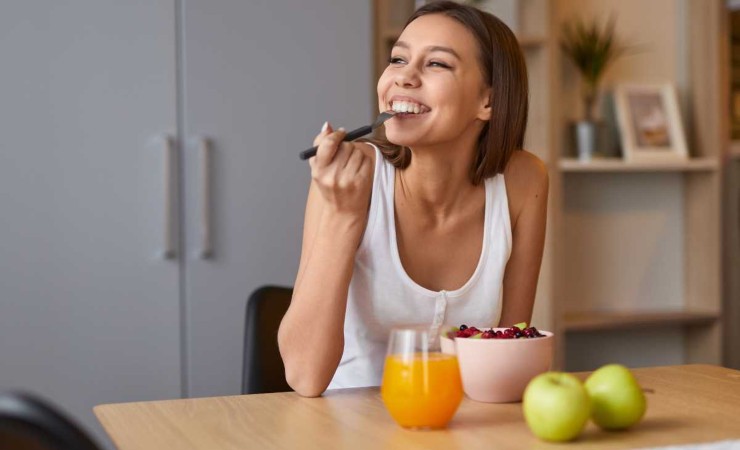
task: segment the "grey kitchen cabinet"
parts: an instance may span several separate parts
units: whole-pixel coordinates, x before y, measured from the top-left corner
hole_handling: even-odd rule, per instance
[[[167,161],[166,137],[176,134],[176,86],[174,1],[84,1],[62,2],[50,1],[4,2],[0,8],[0,219],[0,389],[27,389],[50,399],[96,430],[91,406],[101,403],[176,397],[181,396],[180,271],[178,259],[164,259],[165,192],[164,165]]]
[[[203,244],[203,184],[189,181],[184,185],[187,252],[184,267],[185,318],[187,331],[187,389],[190,396],[233,394],[240,386],[245,298],[258,286],[269,283],[292,285],[298,265],[305,203],[310,175],[309,166],[296,155],[309,146],[325,120],[348,129],[369,123],[371,107],[370,75],[371,71],[371,4],[365,0],[311,0],[270,1],[188,0],[183,3],[183,133],[186,181],[202,179],[200,140],[209,139],[211,144],[210,211],[213,258],[199,257]]]
[[[4,2],[0,8],[0,222],[0,389],[26,389],[48,397],[100,434],[90,408],[101,403],[240,393],[244,304],[248,294],[263,283],[292,284],[297,269],[309,169],[296,155],[309,145],[325,119],[348,128],[370,121],[371,7],[366,0],[263,1],[191,0],[78,0],[67,2]]]

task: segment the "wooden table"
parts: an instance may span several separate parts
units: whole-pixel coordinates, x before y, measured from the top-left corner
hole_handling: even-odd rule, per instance
[[[733,439],[740,439],[740,371],[705,365],[689,365],[635,369],[634,373],[647,393],[648,409],[644,420],[633,429],[625,432],[604,432],[590,423],[579,439],[566,445],[541,442],[531,434],[524,422],[520,404],[486,404],[465,399],[446,431],[413,431],[402,429],[394,423],[384,408],[377,388],[349,389],[330,391],[320,398],[302,398],[294,393],[266,394],[100,405],[94,408],[95,413],[120,450],[141,449],[331,449],[479,449],[510,448],[524,449],[605,448],[632,448]],[[578,374],[582,379],[588,374]]]

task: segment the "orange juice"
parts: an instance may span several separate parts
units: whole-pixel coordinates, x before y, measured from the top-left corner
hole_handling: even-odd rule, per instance
[[[390,355],[386,358],[381,391],[381,395],[385,405],[394,420],[401,426],[413,428],[420,427],[443,428],[454,415],[461,401],[463,394],[460,375],[456,356],[439,353],[430,353],[426,355],[419,353],[404,359],[403,355]]]

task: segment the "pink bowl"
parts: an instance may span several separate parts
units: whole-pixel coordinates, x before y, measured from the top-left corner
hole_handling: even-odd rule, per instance
[[[464,392],[471,399],[482,402],[501,403],[521,401],[524,390],[531,379],[539,374],[550,370],[553,358],[553,333],[539,330],[546,337],[511,339],[482,339],[460,338],[451,339],[445,336],[440,337],[441,352],[457,355]],[[503,330],[506,328],[496,328],[496,330]]]

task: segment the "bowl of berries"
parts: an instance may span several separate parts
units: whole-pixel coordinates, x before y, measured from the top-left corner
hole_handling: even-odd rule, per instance
[[[495,403],[517,402],[521,401],[524,390],[531,379],[540,374],[549,370],[553,359],[553,333],[539,330],[534,327],[528,327],[526,323],[520,323],[508,328],[480,328],[465,325],[447,328],[442,334],[440,341],[443,352],[457,355],[464,392],[470,398],[477,401]]]

